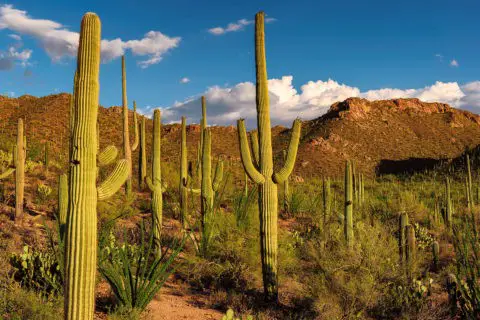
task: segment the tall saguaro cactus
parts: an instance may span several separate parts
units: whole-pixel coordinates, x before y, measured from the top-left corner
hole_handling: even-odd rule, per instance
[[[214,179],[212,180],[211,137],[211,133],[210,128],[205,128],[203,134],[203,139],[202,162],[201,166],[202,170],[201,197],[202,230],[202,240],[204,244],[204,250],[206,245],[208,245],[208,239],[210,238],[212,229],[211,221],[214,210],[214,203],[215,193],[219,190],[220,184],[223,178],[223,162],[219,160],[216,166]]]
[[[24,131],[23,120],[19,117],[17,127],[17,142],[13,150],[13,165],[4,172],[0,174],[0,180],[4,179],[14,173],[15,173],[15,220],[21,219],[23,217],[24,195],[25,162],[26,156],[26,139],[24,135]]]
[[[147,174],[147,169],[146,148],[146,136],[145,131],[146,123],[145,117],[142,117],[140,133],[140,142],[139,169],[139,187],[142,191],[145,187],[145,181]]]
[[[130,145],[129,124],[128,125],[129,117],[128,104],[126,86],[126,77],[125,56],[122,56],[122,96],[123,118],[123,131],[124,153],[125,160],[126,160],[129,167],[129,176],[127,180],[125,185],[125,189],[127,197],[131,196],[132,188],[132,182],[131,178],[132,174],[132,151],[135,151],[137,147],[139,142],[138,135],[138,129],[136,113],[136,104],[134,101],[134,116],[135,138],[134,142],[132,146]]]
[[[444,219],[446,224],[449,229],[452,227],[452,221],[453,211],[451,198],[450,183],[449,179],[447,176],[445,182],[446,202],[446,206]]]
[[[288,178],[284,181],[283,185],[284,191],[284,197],[283,201],[284,205],[284,210],[286,214],[290,213],[291,195],[289,183],[289,178]],[[283,156],[285,162],[286,160],[287,154],[287,150],[283,150]]]
[[[260,235],[262,269],[264,290],[266,299],[276,301],[278,297],[277,262],[277,227],[278,211],[277,184],[283,183],[293,171],[301,132],[301,121],[297,119],[293,124],[291,140],[288,149],[287,158],[282,169],[277,172],[273,171],[273,162],[268,85],[265,52],[264,12],[258,12],[255,18],[255,47],[256,69],[256,96],[259,155],[258,163],[253,162],[251,157],[244,120],[238,120],[238,130],[242,163],[246,172],[251,180],[259,185],[258,191],[259,195]]]
[[[188,208],[188,191],[187,189],[189,181],[188,180],[188,165],[187,152],[186,129],[186,118],[182,115],[181,122],[181,141],[180,164],[180,180],[179,184],[180,202],[180,220],[184,229],[185,229],[186,225],[187,214]]]
[[[111,196],[122,186],[128,175],[128,163],[124,160],[119,161],[110,176],[100,185],[96,187],[97,169],[97,142],[96,128],[98,108],[101,27],[100,20],[96,14],[87,12],[82,19],[79,43],[71,124],[71,147],[68,192],[68,208],[66,222],[65,247],[65,319],[72,320],[83,320],[93,319],[94,312],[96,263],[97,253],[97,200],[102,200]]]
[[[161,113],[159,109],[154,109],[153,130],[153,153],[151,177],[146,178],[147,185],[151,192],[152,225],[155,244],[160,251],[160,244],[162,223],[163,207],[163,193],[166,188],[162,185],[161,168]]]
[[[345,197],[345,202],[344,225],[344,234],[346,242],[348,246],[352,246],[353,242],[353,180],[353,176],[351,162],[347,160],[345,168],[345,185],[344,189]]]

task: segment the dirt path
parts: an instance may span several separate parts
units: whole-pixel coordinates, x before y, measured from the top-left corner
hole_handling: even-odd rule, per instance
[[[178,287],[176,285],[168,283],[161,289],[160,293],[149,305],[144,315],[144,319],[159,320],[189,319],[208,320],[214,320],[221,319],[222,315],[219,311],[211,309],[203,308],[201,306],[206,297],[197,295],[193,296],[186,293]]]

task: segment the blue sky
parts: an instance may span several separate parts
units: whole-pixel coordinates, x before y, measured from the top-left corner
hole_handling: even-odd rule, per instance
[[[194,123],[199,117],[198,96],[205,94],[209,103],[210,123],[230,124],[240,117],[254,119],[253,85],[254,79],[253,32],[252,18],[257,11],[264,10],[271,21],[266,25],[268,69],[272,99],[272,116],[275,123],[287,124],[298,115],[305,118],[313,118],[325,112],[331,103],[352,96],[371,98],[417,97],[429,101],[440,101],[475,111],[480,105],[479,59],[480,43],[479,1],[410,1],[301,1],[200,1],[179,0],[170,2],[145,1],[83,1],[76,3],[53,0],[21,0],[0,4],[0,93],[27,94],[42,96],[57,92],[71,92],[75,61],[75,37],[83,12],[95,11],[102,20],[102,38],[107,40],[122,39],[111,43],[103,55],[109,58],[101,67],[101,104],[107,106],[121,104],[120,55],[125,52],[127,60],[128,101],[135,99],[145,114],[155,107],[163,107],[165,121],[174,121],[184,114]]]

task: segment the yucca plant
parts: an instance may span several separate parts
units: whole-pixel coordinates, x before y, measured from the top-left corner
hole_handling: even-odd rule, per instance
[[[104,244],[100,251],[100,257],[99,270],[102,275],[109,284],[117,300],[119,306],[128,311],[138,310],[143,311],[161,288],[170,275],[174,271],[172,264],[182,249],[185,241],[185,237],[181,240],[175,240],[158,254],[154,240],[154,233],[150,232],[147,242],[145,239],[145,228],[142,222],[140,230],[140,245],[131,245],[127,243],[120,244],[110,231],[110,241]],[[126,232],[124,232],[126,238]]]

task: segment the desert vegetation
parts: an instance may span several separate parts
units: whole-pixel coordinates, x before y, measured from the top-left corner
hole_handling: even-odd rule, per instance
[[[207,125],[208,101],[201,97],[202,119],[194,141],[188,149],[186,117],[182,117],[176,141],[164,139],[160,110],[156,109],[151,120],[137,114],[135,101],[132,115],[128,108],[125,58],[122,58],[122,121],[114,126],[123,141],[123,153],[112,144],[103,145],[112,128],[99,120],[99,86],[101,23],[97,14],[87,13],[82,19],[76,71],[68,115],[67,142],[58,145],[51,139],[25,135],[23,118],[16,119],[16,135],[0,135],[0,316],[4,319],[292,319],[477,319],[480,309],[478,214],[480,206],[480,155],[477,149],[467,148],[456,157],[436,162],[433,167],[402,174],[382,174],[353,157],[343,159],[339,167],[327,174],[324,167],[319,175],[311,175],[313,165],[306,168],[304,178],[297,176],[299,146],[321,128],[295,120],[290,129],[280,132],[271,126],[265,46],[264,13],[260,11],[255,18],[255,50],[257,121],[255,130],[248,132],[244,120],[239,119],[233,131],[237,140],[235,153],[211,151],[223,142],[216,129]],[[185,314],[161,304],[166,295],[181,297],[191,310]],[[348,111],[335,104],[327,116]],[[165,150],[175,150],[176,161],[164,157]]]

